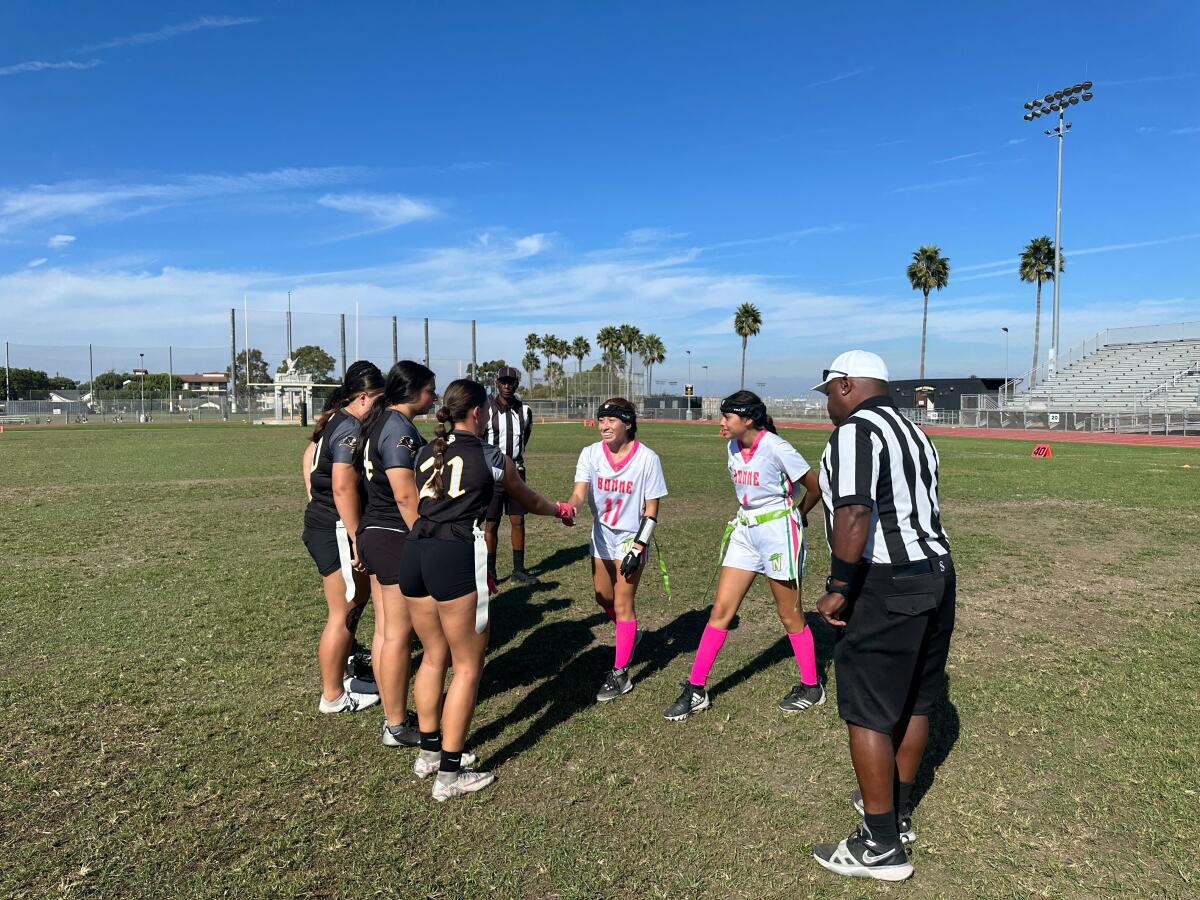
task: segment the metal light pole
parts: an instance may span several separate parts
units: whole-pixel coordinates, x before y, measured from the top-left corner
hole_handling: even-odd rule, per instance
[[[140,390],[140,417],[142,422],[145,423],[144,392],[144,377],[145,373],[144,360],[144,352],[139,353],[140,362],[139,364]]]
[[[1002,327],[1005,337],[1005,389],[1003,393],[1006,403],[1011,391],[1011,383],[1009,375],[1009,327]]]
[[[708,373],[709,365],[703,365],[702,370],[704,371],[705,381],[705,387],[704,396],[708,396]]]
[[[1089,80],[1047,94],[1042,98],[1036,98],[1024,104],[1026,121],[1031,121],[1042,116],[1057,113],[1057,127],[1044,131],[1045,135],[1058,138],[1056,208],[1054,245],[1055,249],[1052,325],[1051,332],[1051,345],[1048,358],[1048,374],[1053,375],[1057,368],[1060,341],[1061,228],[1063,139],[1072,126],[1064,120],[1065,110],[1070,106],[1093,99],[1093,82]]]
[[[691,366],[692,356],[692,350],[686,350],[687,357],[688,361],[688,383],[691,384],[692,382],[692,370]]]

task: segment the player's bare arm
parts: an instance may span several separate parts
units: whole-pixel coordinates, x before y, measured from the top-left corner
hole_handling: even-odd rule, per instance
[[[419,499],[415,481],[415,474],[412,469],[397,467],[387,470],[387,476],[398,508],[408,528],[412,528],[418,517],[418,511]]]
[[[855,504],[841,507],[834,512],[833,534],[831,540],[832,555],[840,560],[854,564],[861,560],[867,542],[871,519],[871,507]],[[832,626],[840,627],[846,625],[839,617],[846,603],[845,593],[830,590],[817,602],[817,608],[823,619]],[[845,588],[849,584],[844,580],[831,577],[831,586]]]
[[[506,456],[503,483],[506,491],[512,495],[522,507],[532,514],[561,518],[566,525],[574,525],[574,508],[568,504],[550,501],[531,489],[520,477],[512,460]]]
[[[307,500],[312,501],[311,480],[311,473],[313,461],[317,446],[315,442],[310,441],[306,447],[302,455],[302,471]]]
[[[800,505],[801,517],[806,520],[809,513],[821,500],[819,481],[815,469],[810,469],[800,478],[798,483],[806,489]]]
[[[358,553],[355,537],[358,530],[360,516],[358,486],[358,473],[352,465],[344,463],[334,463],[332,467],[332,493],[339,516],[346,529],[351,548],[351,562],[356,568],[359,564]]]

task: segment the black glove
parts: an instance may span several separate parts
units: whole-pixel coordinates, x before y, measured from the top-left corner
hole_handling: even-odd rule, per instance
[[[620,574],[627,579],[631,578],[641,567],[644,562],[644,555],[645,547],[635,542],[632,547],[622,560],[620,567]]]

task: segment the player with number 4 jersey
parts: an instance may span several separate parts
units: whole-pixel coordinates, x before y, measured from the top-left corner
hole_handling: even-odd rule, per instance
[[[668,494],[660,460],[654,452],[636,440],[637,427],[636,408],[628,401],[620,397],[607,400],[597,411],[597,424],[602,439],[582,450],[577,465],[571,505],[578,509],[586,500],[594,517],[591,540],[592,569],[596,600],[615,627],[615,664],[597,694],[597,701],[609,701],[633,690],[628,670],[639,635],[634,600],[642,568],[649,551],[659,512],[659,500]]]

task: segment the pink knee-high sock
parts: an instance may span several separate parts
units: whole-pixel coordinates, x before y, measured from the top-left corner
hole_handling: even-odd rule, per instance
[[[818,684],[814,642],[811,630],[807,625],[800,633],[789,633],[788,637],[798,664],[802,683],[809,686]]]
[[[615,620],[616,642],[614,667],[620,669],[628,666],[633,653],[636,636],[637,624],[636,619],[628,620],[619,620]]]
[[[706,624],[696,655],[689,680],[692,685],[701,687],[705,685],[709,672],[727,636],[727,630],[717,628]]]

